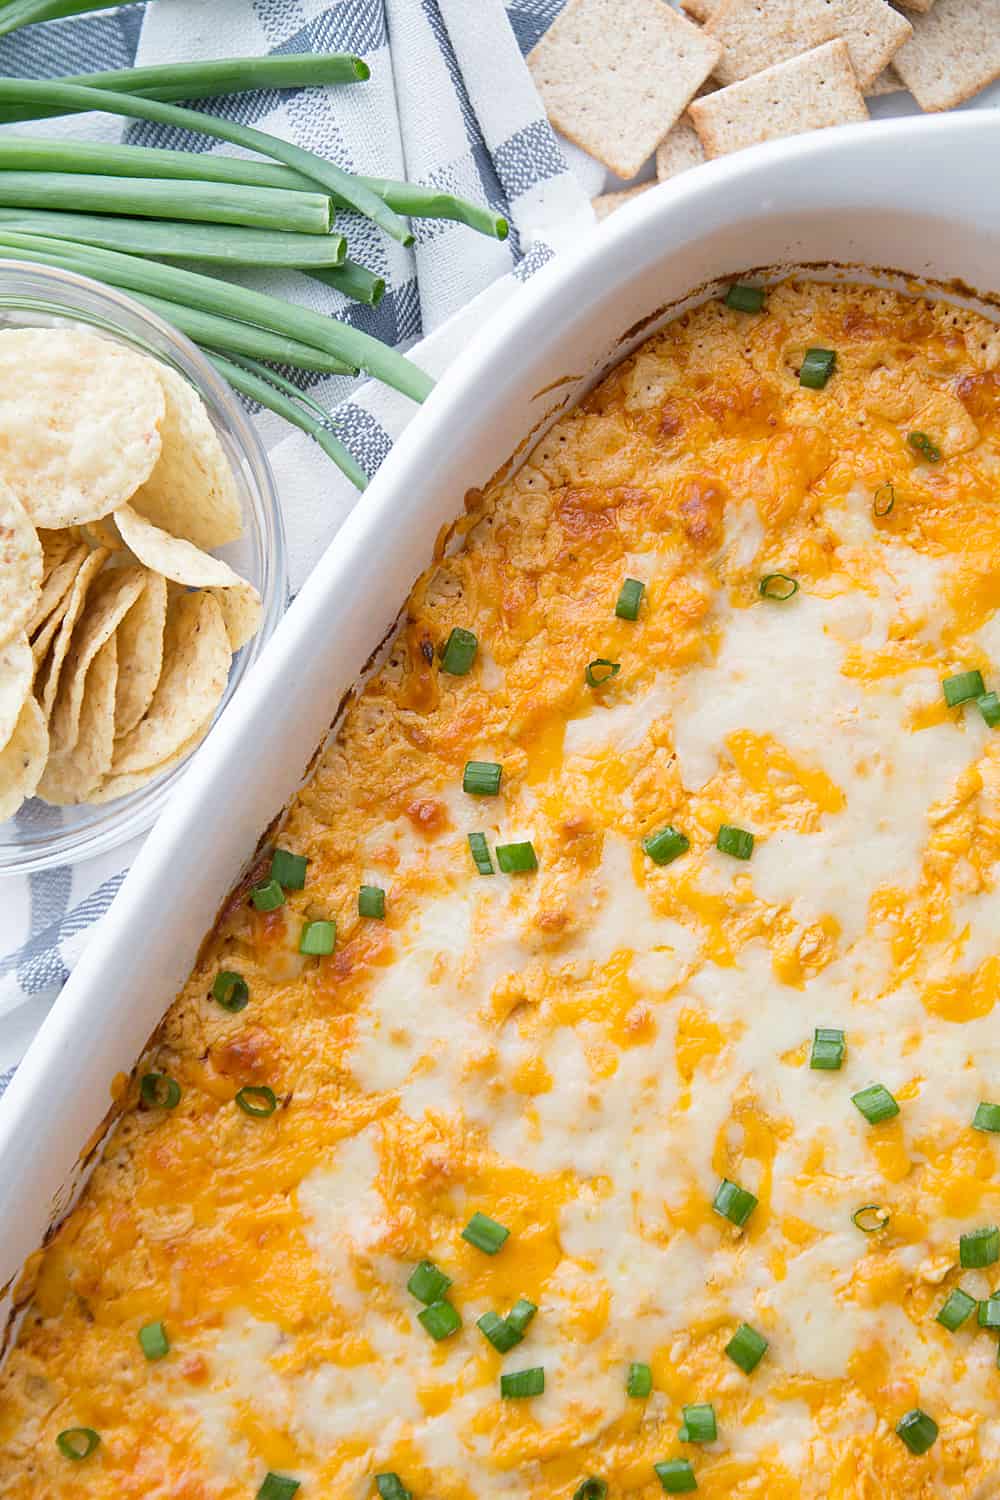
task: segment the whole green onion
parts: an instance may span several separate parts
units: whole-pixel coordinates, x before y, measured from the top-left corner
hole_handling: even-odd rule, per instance
[[[235,185],[190,181],[179,187],[159,179],[131,179],[125,192],[119,177],[53,172],[9,171],[0,173],[0,207],[104,213],[149,218],[229,224],[313,235],[327,235],[332,221],[329,197],[319,192],[291,192],[281,189],[258,189]]]
[[[378,305],[385,293],[385,281],[366,267],[348,259],[336,267],[319,269],[309,267],[309,274],[315,279],[333,287],[355,301],[374,306]]]
[[[339,267],[343,262],[347,243],[340,234],[288,232],[278,229],[245,227],[233,224],[165,221],[138,219],[95,213],[0,207],[0,223],[20,232],[137,255],[232,266],[315,268]],[[5,179],[9,174],[0,173],[0,200],[2,204]]]
[[[0,37],[27,25],[84,13],[98,9],[111,8],[135,2],[133,0],[9,0],[0,11]]]
[[[247,323],[190,308],[178,303],[132,290],[130,295],[206,349],[253,359],[259,359],[334,375],[357,375],[357,367],[297,341]]]

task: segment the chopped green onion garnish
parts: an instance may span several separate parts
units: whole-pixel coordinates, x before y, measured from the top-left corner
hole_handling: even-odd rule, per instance
[[[718,1188],[712,1203],[713,1210],[739,1227],[744,1226],[758,1204],[758,1199],[754,1194],[728,1179],[723,1179]]]
[[[649,1364],[641,1362],[632,1362],[629,1366],[626,1384],[626,1392],[628,1396],[640,1399],[648,1398],[652,1390],[652,1372]]]
[[[685,1459],[672,1459],[654,1464],[654,1470],[665,1492],[673,1494],[692,1492],[698,1488],[694,1471],[689,1461]]]
[[[867,1234],[876,1232],[888,1226],[891,1216],[886,1208],[876,1204],[867,1204],[856,1210],[852,1215],[852,1221],[858,1229]]]
[[[442,670],[452,675],[466,675],[471,669],[477,653],[478,641],[474,633],[456,626],[451,632],[442,652],[441,661]]]
[[[454,1334],[461,1326],[461,1318],[456,1309],[446,1300],[439,1299],[424,1307],[418,1314],[419,1321],[435,1341],[440,1341]]]
[[[497,763],[471,761],[466,764],[463,779],[463,792],[473,795],[494,796],[499,794],[503,766]]]
[[[873,500],[873,513],[878,518],[885,518],[890,514],[894,506],[895,500],[894,487],[891,482],[887,482],[876,489]]]
[[[925,432],[919,431],[913,431],[908,434],[907,439],[909,445],[922,455],[930,463],[937,463],[941,457],[941,451]]]
[[[417,1299],[427,1305],[441,1299],[452,1283],[451,1279],[431,1262],[425,1259],[416,1266],[407,1282],[407,1290]]]
[[[291,1500],[301,1486],[299,1481],[269,1471],[257,1492],[256,1500]]]
[[[912,1453],[919,1456],[927,1452],[937,1439],[939,1429],[935,1421],[919,1408],[914,1408],[903,1416],[897,1424],[895,1431]]]
[[[276,881],[286,890],[299,890],[304,888],[308,861],[305,857],[277,847],[272,857],[270,874],[272,879]]]
[[[721,825],[717,835],[716,846],[720,851],[740,860],[749,860],[752,854],[754,846],[754,835],[748,831],[727,825]]]
[[[1000,1296],[994,1294],[990,1298],[980,1300],[978,1306],[978,1322],[979,1326],[996,1329],[1000,1327]]]
[[[958,706],[968,701],[985,695],[985,687],[981,673],[977,670],[968,670],[942,680],[942,688],[946,704],[950,707]]]
[[[794,577],[780,572],[766,575],[759,580],[758,590],[761,597],[774,601],[783,602],[794,596],[799,590],[799,583]]]
[[[845,1033],[841,1029],[816,1027],[814,1031],[814,1037],[810,1057],[810,1068],[816,1070],[837,1071],[843,1066],[846,1049]]]
[[[73,1461],[81,1461],[89,1457],[100,1444],[100,1435],[93,1429],[82,1426],[62,1430],[56,1437],[56,1444],[63,1456]]]
[[[590,1476],[581,1483],[574,1493],[573,1500],[606,1500],[608,1493],[608,1484],[602,1479],[595,1476]]]
[[[143,1075],[140,1084],[140,1098],[147,1107],[174,1109],[179,1102],[181,1097],[180,1085],[174,1079],[165,1074],[152,1072]]]
[[[960,1265],[964,1268],[980,1269],[992,1265],[1000,1258],[1000,1230],[995,1226],[985,1226],[960,1236]]]
[[[527,1298],[520,1297],[508,1314],[506,1320],[522,1337],[538,1310],[537,1305]]]
[[[461,1237],[473,1246],[487,1254],[494,1255],[499,1251],[509,1236],[510,1231],[486,1215],[477,1211],[463,1230]]]
[[[709,1403],[698,1403],[682,1407],[683,1422],[678,1434],[680,1441],[694,1443],[707,1443],[715,1441],[717,1437],[717,1423],[713,1405]]]
[[[977,1105],[972,1124],[974,1129],[984,1132],[995,1133],[1000,1132],[1000,1105],[992,1103],[981,1102]]]
[[[306,955],[317,956],[327,956],[334,952],[336,941],[336,923],[332,920],[318,920],[304,923],[301,931],[299,943],[299,952]]]
[[[616,616],[626,620],[635,621],[638,617],[640,606],[645,589],[645,584],[637,579],[626,578],[621,586],[615,610]]]
[[[544,1367],[533,1367],[500,1376],[500,1396],[505,1399],[521,1399],[543,1394],[545,1385]]]
[[[658,832],[643,839],[642,846],[645,853],[658,865],[666,865],[689,850],[690,844],[688,838],[678,830],[669,825]]]
[[[986,724],[992,728],[1000,724],[1000,697],[994,690],[985,693],[977,698],[977,705]]]
[[[799,371],[799,386],[815,389],[823,389],[834,371],[836,360],[836,351],[815,347],[807,350]]]
[[[764,289],[743,284],[733,284],[729,288],[724,299],[725,305],[730,309],[746,313],[760,313],[764,307],[765,293]]]
[[[157,1361],[163,1359],[169,1353],[170,1345],[163,1321],[158,1321],[147,1324],[140,1328],[137,1335],[139,1343],[148,1361]]]
[[[879,1082],[861,1090],[851,1096],[852,1101],[869,1123],[874,1125],[893,1117],[899,1113],[899,1106],[892,1094]]]
[[[502,1354],[508,1352],[523,1340],[523,1334],[510,1324],[509,1319],[500,1317],[496,1312],[490,1310],[477,1319],[477,1326],[494,1348]]]
[[[953,1288],[950,1292],[936,1315],[936,1321],[953,1333],[965,1323],[977,1305],[977,1300],[960,1288]]]
[[[725,1347],[725,1354],[748,1376],[760,1362],[768,1347],[768,1341],[747,1323],[741,1323]]]
[[[241,975],[232,971],[220,971],[213,982],[212,995],[216,1002],[224,1009],[230,1012],[238,1012],[246,1007],[249,997],[248,985]]]
[[[253,887],[250,894],[252,903],[257,910],[265,912],[275,910],[284,904],[285,898],[284,892],[280,884],[272,878]]]
[[[359,888],[358,905],[359,916],[369,918],[384,919],[385,913],[385,889],[376,886],[364,885]]]
[[[375,1481],[377,1492],[381,1500],[412,1500],[412,1493],[404,1487],[397,1474],[392,1472],[375,1475]]]
[[[533,845],[529,840],[515,843],[496,846],[496,855],[498,867],[502,873],[514,874],[535,872],[538,868],[537,859]]]
[[[590,688],[599,688],[617,675],[621,668],[621,664],[602,658],[597,658],[590,662],[585,670],[585,681]]]
[[[494,870],[486,837],[482,832],[475,832],[468,835],[469,848],[479,875],[494,875]]]
[[[246,1114],[263,1119],[273,1114],[277,1107],[277,1098],[269,1086],[247,1086],[240,1089],[235,1096],[235,1102]]]

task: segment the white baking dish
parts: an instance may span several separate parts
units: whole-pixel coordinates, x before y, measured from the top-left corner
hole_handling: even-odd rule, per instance
[[[538,275],[457,361],[392,453],[237,694],[160,821],[0,1105],[0,1282],[11,1279],[68,1202],[81,1176],[79,1155],[110,1107],[112,1079],[130,1068],[186,975],[210,920],[271,819],[289,798],[360,667],[385,634],[414,577],[428,562],[440,527],[460,514],[465,489],[485,483],[533,429],[566,404],[690,295],[753,268],[833,263],[953,283],[949,295],[984,306],[967,287],[989,294],[1000,287],[1000,202],[994,168],[1000,157],[1000,115],[980,113],[849,127],[794,139],[716,162],[638,199],[578,249]]]

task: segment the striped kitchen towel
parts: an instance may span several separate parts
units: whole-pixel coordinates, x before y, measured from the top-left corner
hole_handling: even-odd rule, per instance
[[[516,293],[517,284],[593,224],[587,191],[573,174],[547,121],[522,57],[563,6],[560,0],[418,0],[151,0],[110,11],[30,27],[0,40],[0,73],[39,77],[163,62],[249,54],[345,51],[362,55],[372,69],[370,82],[348,88],[245,94],[211,102],[211,109],[317,150],[343,167],[373,176],[404,177],[484,202],[510,219],[511,237],[501,244],[447,221],[414,221],[415,245],[406,250],[359,219],[345,220],[352,254],[386,278],[388,290],[378,309],[361,306],[297,273],[242,278],[342,318],[403,348],[422,340],[422,363],[440,372],[488,312]],[[79,864],[25,876],[0,877],[0,1086],[1,1090],[124,878],[134,844]],[[277,476],[288,540],[293,594],[358,497],[309,441],[265,412],[254,414]],[[337,432],[371,474],[412,412],[411,404],[377,386],[304,374],[300,384],[335,415]],[[154,125],[95,115],[14,127],[29,132],[205,149],[219,144]]]

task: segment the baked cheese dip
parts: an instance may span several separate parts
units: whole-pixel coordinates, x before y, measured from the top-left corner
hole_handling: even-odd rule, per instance
[[[859,286],[788,283],[765,291],[740,285],[668,326],[557,423],[514,476],[469,497],[463,543],[417,582],[386,663],[360,689],[270,848],[234,895],[121,1100],[123,1112],[84,1195],[25,1275],[26,1314],[0,1383],[0,1494],[7,1500],[490,1500],[596,1500],[684,1493],[777,1500],[988,1500],[1000,1470],[1000,950],[1000,331],[972,311]]]

